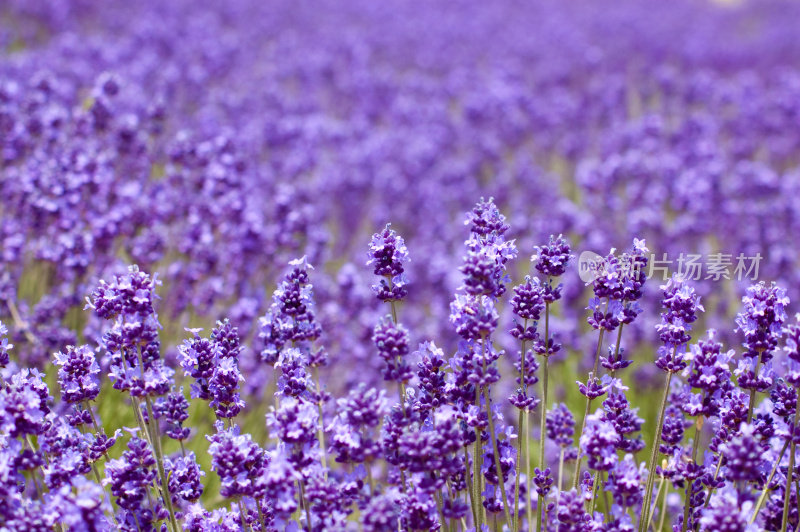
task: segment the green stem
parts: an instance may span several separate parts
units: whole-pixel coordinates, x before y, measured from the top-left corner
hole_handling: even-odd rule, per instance
[[[543,364],[543,387],[542,404],[540,422],[539,469],[544,472],[545,466],[544,447],[546,431],[545,430],[545,418],[548,384],[548,356],[545,354]],[[537,531],[542,530],[542,513],[541,509],[537,513]],[[541,500],[539,506],[542,507],[546,506],[544,500]]]
[[[374,479],[373,479],[371,463],[367,463],[366,466],[366,471],[368,482],[370,489],[370,496],[374,496],[375,488]]]
[[[718,457],[717,464],[713,478],[713,484],[717,484],[716,483],[721,467],[722,461],[722,457],[720,454]],[[709,492],[707,496],[706,500],[704,504],[704,508],[708,507],[714,488],[712,488]]]
[[[434,497],[436,502],[438,514],[440,521],[440,529],[445,529],[446,525],[446,520],[444,516],[442,498],[440,490],[434,493]],[[435,480],[435,475],[432,475],[434,478]]]
[[[524,436],[523,430],[524,426],[524,409],[520,409],[518,415],[518,424],[520,433],[518,437],[517,456],[515,478],[514,503],[514,519],[512,525],[512,529],[518,532],[521,526],[519,516],[519,498],[520,482],[522,459],[522,444]]]
[[[625,323],[620,323],[617,336],[615,348],[614,360],[616,360],[619,354],[621,345],[621,340],[622,330]],[[612,378],[615,376],[615,371],[611,369],[610,374]]]
[[[655,479],[655,472],[656,464],[663,425],[666,406],[672,376],[672,372],[668,372],[666,378],[659,416],[654,439],[648,470],[648,475],[642,510],[642,516],[641,520],[644,528],[640,527],[642,531],[646,530],[647,523],[649,522],[646,516],[651,515],[650,503],[652,499],[652,490]],[[677,346],[673,349],[677,352]]]
[[[237,497],[237,502],[239,509],[240,513],[240,517],[242,525],[242,530],[246,532],[248,531],[248,526],[246,516],[246,512],[241,497]]]
[[[762,493],[758,500],[751,518],[750,523],[754,523],[769,492],[769,485],[772,480],[783,457],[789,445],[789,440],[787,440],[784,445],[782,450],[769,475],[765,483],[762,488]]]
[[[259,521],[261,526],[261,530],[264,531],[267,529],[262,510],[260,504],[258,500],[255,500]]]
[[[491,408],[491,396],[488,387],[484,387],[484,391],[490,436],[491,440],[498,483],[497,487],[501,493],[503,504],[505,518],[510,527],[512,524],[508,499],[504,485],[496,434],[494,428],[494,423]],[[484,375],[486,372],[486,338],[482,338],[482,360]]]
[[[662,500],[661,513],[659,521],[658,532],[663,531],[664,523],[666,515],[666,511],[667,497],[669,489],[668,485],[667,488],[663,496]],[[665,481],[665,477],[663,475],[661,478],[661,485],[663,485]],[[651,515],[647,525],[649,529],[652,519],[652,515]]]
[[[300,493],[300,497],[301,505],[305,511],[306,519],[306,527],[308,532],[312,532],[311,521],[311,512],[306,500],[305,497],[304,487],[303,480],[298,480],[298,484]]]
[[[526,476],[526,520],[530,529],[532,506],[532,492],[531,488],[532,474],[532,463],[530,454],[531,452],[531,445],[526,444],[525,448]],[[529,412],[527,410],[525,416],[525,429],[526,435],[530,434],[530,421]],[[527,444],[527,436],[526,438],[526,442]]]
[[[593,375],[597,375],[599,368],[599,362],[600,354],[602,347],[602,343],[605,331],[605,329],[600,329],[599,337],[595,355],[593,370]],[[609,298],[606,298],[606,311],[608,308],[609,302]]]
[[[398,391],[401,409],[403,410],[404,417],[406,415],[405,404],[405,398],[406,394],[405,389],[405,384],[402,380],[398,382]],[[390,302],[391,314],[393,322],[395,326],[399,324],[398,317],[398,313],[396,307],[396,302],[392,299]],[[391,276],[387,276],[390,291],[393,287],[393,282]],[[396,357],[396,363],[399,367],[401,361],[399,357]]]
[[[595,473],[592,488],[592,496],[589,502],[589,515],[594,515],[594,510],[597,498],[597,492],[599,484],[599,471]]]
[[[149,427],[150,443],[155,455],[158,474],[161,482],[162,496],[170,518],[170,524],[175,532],[179,532],[181,530],[177,522],[171,500],[171,496],[168,485],[168,480],[165,471],[158,425],[155,419],[153,406],[149,395],[144,395],[147,410]],[[137,349],[137,354],[141,377],[144,380],[145,369],[141,349]]]
[[[475,528],[479,529],[483,523],[483,518],[481,480],[482,457],[481,432],[479,425],[476,425],[475,430],[476,441],[474,447],[473,465],[474,469],[473,480],[475,486],[474,489],[477,502],[476,508],[478,513],[478,520]],[[480,410],[480,397],[481,391],[479,387],[475,385],[475,400],[476,408]]]
[[[748,410],[747,423],[751,423],[755,404],[756,394],[756,389],[751,389],[750,393],[750,397]],[[756,359],[756,364],[754,372],[755,378],[757,378],[760,365],[760,351],[759,355]]]
[[[798,422],[800,419],[800,394],[798,394],[794,419],[793,430],[791,440],[789,462],[784,500],[781,532],[786,532],[788,525],[788,520],[790,505],[791,485],[793,480],[795,461],[795,452],[796,448],[795,439],[793,436],[794,431],[797,430]],[[800,497],[800,492],[798,492],[796,497]]]
[[[470,464],[468,446],[463,448],[464,453],[466,480],[467,487],[470,500],[473,522],[477,528],[478,524],[478,516],[477,505],[479,502],[474,492],[475,486],[474,478],[470,480]]]
[[[37,477],[37,471],[39,468],[38,466],[30,470],[31,478],[34,485],[35,490],[37,499],[41,500],[43,493],[39,485]],[[27,444],[32,452],[36,453],[36,448],[32,440],[30,435],[26,435],[26,436],[22,441],[23,447]]]
[[[579,484],[582,458],[583,458],[579,447],[578,452],[578,456],[576,459],[576,463],[574,476],[573,481],[573,489],[577,489]],[[580,438],[584,432],[592,401],[592,399],[587,397],[586,405],[580,433],[579,431],[578,442],[580,442]],[[590,374],[590,380],[593,376]]]
[[[684,517],[682,525],[682,532],[687,532],[691,501],[691,490],[692,482],[687,481],[684,500]],[[697,454],[699,446],[700,432],[703,425],[703,417],[701,414],[695,422],[695,434],[692,452],[692,462],[697,463]]]
[[[169,492],[168,480],[165,471],[164,464],[163,451],[161,445],[158,427],[154,417],[152,403],[149,396],[145,395],[145,399],[148,412],[148,419],[150,423],[153,448],[155,452],[157,469],[161,481],[162,493],[165,505],[169,513],[170,521],[171,525],[176,532],[181,530],[177,522],[172,504],[170,490]]]
[[[593,371],[588,376],[587,386],[593,377],[596,376],[599,368],[599,358],[602,347],[605,329],[600,329],[598,341],[596,349]],[[580,478],[582,459],[583,457],[579,448],[578,456],[576,460],[575,472],[573,482],[573,489],[577,489]],[[580,431],[578,434],[578,443],[585,429],[587,418],[589,414],[592,400],[587,396],[585,411]],[[606,302],[606,308],[608,305],[608,298]]]
[[[319,417],[318,432],[318,437],[320,444],[321,463],[323,470],[324,479],[327,480],[328,473],[324,429],[324,418],[322,397],[318,369],[315,365],[312,370],[316,388],[318,412]]]
[[[687,530],[689,518],[691,502],[691,490],[692,482],[687,478],[684,499],[684,510],[682,528],[682,532],[686,532]]]
[[[545,427],[548,393],[548,374],[549,350],[549,313],[550,303],[546,301],[545,306],[544,360],[543,365],[542,392],[542,402],[540,414],[539,470],[545,471],[545,446],[546,432]],[[537,531],[542,530],[542,510],[537,514]],[[541,501],[540,506],[545,506],[545,502]]]
[[[541,531],[543,509],[544,505],[541,497],[537,495],[537,531]]]
[[[524,426],[525,409],[520,409],[518,415],[518,421],[519,433],[517,445],[517,452],[514,499],[514,517],[513,530],[519,531],[521,529],[519,515],[519,496],[520,486],[521,468],[523,453],[523,441],[527,439],[527,435],[524,430]],[[525,372],[526,342],[523,338],[521,343],[520,380],[520,385],[524,394],[526,389],[525,381],[526,377]],[[528,323],[527,317],[523,323],[523,335],[527,331]]]

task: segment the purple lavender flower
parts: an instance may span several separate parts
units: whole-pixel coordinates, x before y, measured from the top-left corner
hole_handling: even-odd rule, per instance
[[[633,360],[627,359],[624,358],[625,351],[625,347],[608,346],[608,356],[600,356],[600,365],[613,373],[626,368],[633,363]]]
[[[395,491],[390,491],[372,499],[366,507],[364,511],[363,523],[365,532],[392,532],[397,529],[400,515],[400,508],[399,503],[401,499],[400,494]]]
[[[590,528],[591,516],[585,512],[583,498],[574,490],[561,492],[556,514],[558,522],[558,529],[567,532],[584,532]]]
[[[313,268],[305,257],[290,261],[291,270],[273,293],[273,301],[267,314],[260,320],[261,330],[259,334],[264,346],[261,352],[262,360],[273,365],[286,344],[298,345],[311,343],[321,335],[321,328],[316,319],[312,285],[308,274]]]
[[[635,303],[642,298],[644,294],[643,290],[647,277],[647,273],[646,268],[648,264],[649,250],[646,246],[644,240],[634,239],[633,245],[631,251],[623,255],[620,266],[623,272],[623,300],[625,303],[625,320],[622,322],[629,325],[641,311],[641,308]]]
[[[722,388],[729,385],[731,374],[729,363],[734,353],[733,349],[722,353],[722,344],[716,341],[716,330],[708,330],[708,337],[691,346],[691,350],[688,356],[689,363],[686,380],[688,385],[701,391],[702,396],[696,399],[692,398],[685,405],[684,411],[693,415],[702,414],[708,416],[714,416],[717,412]],[[693,413],[687,411],[697,401],[699,408],[695,409]]]
[[[55,490],[66,484],[70,484],[76,477],[88,474],[90,470],[90,461],[94,461],[91,451],[88,447],[86,439],[77,428],[63,419],[54,418],[40,438],[41,451],[52,457],[43,469],[45,483],[50,490]]]
[[[511,227],[505,221],[505,217],[500,212],[491,197],[488,201],[482,198],[468,214],[463,225],[469,225],[471,233],[482,238],[488,238],[490,235],[501,236]]]
[[[564,403],[557,403],[548,413],[546,419],[546,425],[547,437],[554,441],[557,445],[563,448],[567,447],[573,444],[574,431],[575,421],[573,415]]]
[[[611,469],[617,461],[617,456],[615,451],[615,447],[620,438],[612,423],[604,420],[603,412],[599,410],[587,418],[585,429],[580,439],[580,445],[583,452],[588,458],[587,464],[590,469],[603,471],[607,471]]]
[[[786,381],[791,384],[794,388],[800,390],[800,315],[797,315],[795,323],[790,324],[785,328],[786,338],[784,349],[783,349],[787,359],[786,362],[787,372],[785,376]]]
[[[641,431],[644,420],[638,416],[638,409],[631,407],[624,393],[624,388],[618,388],[619,392],[611,392],[603,403],[603,419],[613,425],[615,430],[620,437],[615,446],[620,450],[627,453],[635,453],[643,449],[645,445],[640,436],[635,438],[631,436]]]
[[[230,327],[227,321],[217,323],[210,339],[199,337],[200,329],[189,329],[195,338],[186,341],[179,347],[180,363],[186,376],[196,379],[191,386],[191,396],[207,400],[219,418],[234,418],[245,405],[238,391],[239,383],[244,381],[238,366],[238,355],[240,350],[238,344],[238,335],[236,329]],[[163,390],[162,396],[168,390]]]
[[[543,295],[543,285],[539,279],[526,276],[523,283],[514,287],[510,303],[514,315],[523,320],[535,322],[526,327],[521,323],[515,320],[515,324],[510,333],[519,340],[531,341],[537,339],[536,324],[540,319],[542,311],[545,309],[545,301]]]
[[[87,300],[87,308],[92,309],[100,318],[112,320],[119,316],[126,317],[126,321],[135,316],[142,320],[149,316],[154,316],[155,312],[153,304],[156,298],[155,287],[161,283],[157,278],[139,270],[138,266],[134,265],[128,268],[128,273],[123,275],[114,275],[110,284],[103,279]]]
[[[600,379],[590,374],[586,384],[576,381],[580,393],[589,399],[595,399],[604,395],[612,387],[622,387],[620,379],[614,379],[607,375],[605,375]]]
[[[405,262],[409,261],[409,255],[403,238],[390,228],[390,223],[382,231],[373,235],[370,245],[368,266],[373,266],[374,274],[381,277],[380,281],[372,286],[375,293],[380,301],[398,301],[404,299],[407,294],[407,286],[408,282],[405,275]]]
[[[572,258],[570,245],[562,235],[555,237],[552,234],[547,245],[534,247],[535,253],[531,259],[535,264],[536,270],[546,277],[559,277],[565,273],[567,265]]]
[[[436,346],[433,342],[423,342],[414,356],[420,360],[418,364],[417,378],[419,383],[420,393],[414,405],[415,410],[425,413],[433,413],[446,402],[447,390],[446,375],[444,368],[446,363],[444,351]]]
[[[241,525],[237,520],[237,515],[224,508],[207,511],[200,504],[194,503],[188,507],[185,518],[185,528],[192,532],[235,532],[242,529]]]
[[[189,417],[188,412],[189,404],[183,393],[183,387],[178,391],[174,391],[163,397],[158,398],[153,407],[153,414],[156,419],[162,418],[166,421],[167,427],[165,434],[169,437],[176,440],[185,440],[189,437],[190,431],[189,427],[184,427],[183,424]]]
[[[70,530],[85,532],[96,530],[110,529],[112,525],[106,515],[110,510],[107,503],[105,495],[101,486],[78,475],[73,481],[72,485],[63,485],[50,496],[49,507],[57,515],[56,519]]]
[[[637,466],[631,454],[626,454],[623,460],[618,461],[609,472],[609,478],[608,485],[615,502],[624,508],[635,507],[642,503],[642,496],[644,487],[642,481],[644,463]]]
[[[761,478],[761,469],[764,464],[761,447],[755,437],[755,428],[752,424],[742,423],[738,434],[721,447],[721,452],[725,459],[725,474],[728,479],[735,481],[754,481]]]
[[[498,254],[498,250],[491,246],[484,246],[476,245],[474,250],[470,249],[468,254],[463,259],[463,263],[460,270],[464,277],[464,281],[461,287],[466,293],[473,296],[490,295],[496,295],[502,292],[500,281],[502,277],[502,269],[498,277],[498,264],[502,259]]]
[[[8,330],[6,326],[0,321],[0,369],[5,368],[9,363],[9,351],[14,347],[13,344],[9,344],[8,339],[6,336],[8,334]]]
[[[237,390],[240,382],[245,381],[238,368],[237,360],[234,358],[227,357],[220,359],[209,382],[209,388],[212,395],[210,406],[215,409],[215,414],[220,418],[234,418],[244,407],[244,402],[241,398]]]
[[[458,294],[450,305],[450,321],[455,325],[457,333],[466,340],[477,340],[491,335],[498,325],[499,316],[491,299],[487,296],[474,297]]]
[[[599,270],[591,282],[592,288],[595,298],[599,299],[618,300],[622,300],[624,290],[623,277],[624,273],[621,269],[618,258],[615,254],[616,249],[612,248],[604,259],[602,269]]]
[[[745,508],[739,504],[737,495],[730,485],[727,489],[716,492],[711,498],[709,507],[703,511],[699,521],[700,530],[704,532],[718,531],[723,532],[756,532],[760,529],[755,523],[749,523],[749,504]]]
[[[682,351],[680,353],[678,348],[691,340],[689,333],[692,324],[698,317],[698,312],[704,311],[699,298],[692,287],[688,286],[679,276],[675,275],[662,287],[663,293],[662,305],[665,309],[661,316],[661,321],[656,327],[661,340],[665,344],[659,351],[656,364],[662,371],[673,372],[681,371],[686,365]]]
[[[88,447],[86,454],[90,462],[95,462],[103,456],[107,457],[110,449],[114,446],[123,432],[118,428],[111,436],[106,435],[103,428],[101,428],[99,433],[92,435],[87,435]]]
[[[146,504],[147,493],[156,478],[154,468],[156,462],[146,441],[133,437],[128,444],[128,450],[124,452],[121,458],[109,460],[106,465],[106,478],[118,506],[124,510],[123,519],[129,515],[143,525],[153,520],[154,516]]]
[[[238,359],[239,355],[243,348],[240,344],[239,332],[238,328],[232,325],[229,319],[225,319],[216,323],[216,327],[212,329],[211,336],[211,340],[219,346],[219,357],[226,358]]]
[[[278,389],[283,396],[289,396],[298,397],[307,395],[311,381],[309,374],[306,370],[307,364],[307,358],[303,352],[299,349],[290,347],[283,350],[279,356],[278,360],[275,364],[275,368],[280,371],[280,375],[278,379]]]
[[[256,492],[263,495],[275,517],[286,520],[298,507],[295,487],[300,476],[294,467],[288,455],[280,448],[272,452],[267,453],[265,466],[260,470],[260,475],[256,480]]]
[[[187,331],[192,333],[193,338],[185,341],[179,348],[181,358],[180,363],[187,377],[192,377],[196,382],[191,385],[191,397],[206,400],[210,400],[212,396],[207,381],[212,377],[218,348],[210,339],[199,337],[200,329],[188,329]]]
[[[0,412],[4,413],[0,421],[0,432],[7,434],[12,437],[41,434],[45,431],[48,425],[46,417],[50,410],[48,406],[49,396],[47,387],[42,378],[43,374],[34,369],[32,370],[24,369],[17,373],[13,374],[11,378],[0,391]]]
[[[78,346],[80,347],[67,346],[66,353],[58,352],[54,354],[55,362],[60,368],[58,372],[58,378],[62,393],[62,399],[71,404],[92,401],[96,398],[100,391],[99,386],[99,378],[100,368],[93,351],[89,346]]]
[[[316,440],[316,436],[318,420],[318,411],[314,404],[300,401],[290,396],[282,400],[277,411],[267,414],[267,424],[271,431],[284,443],[293,447],[291,459],[297,469],[301,469],[311,464],[315,459],[315,452],[310,448]]]
[[[554,481],[551,474],[551,469],[547,468],[543,471],[538,468],[534,468],[534,475],[533,482],[536,487],[536,492],[539,496],[540,500],[544,501],[551,489]]]
[[[666,407],[661,435],[662,442],[659,446],[659,451],[664,454],[671,455],[683,439],[684,433],[688,423],[684,416],[682,409],[677,405],[675,400],[672,397],[667,400],[671,403]]]
[[[747,293],[742,299],[743,309],[737,316],[736,323],[739,329],[744,333],[745,339],[743,345],[746,349],[743,355],[749,358],[759,357],[760,363],[767,363],[772,359],[774,351],[782,334],[782,325],[787,319],[785,308],[789,302],[786,291],[773,283],[769,286],[762,282],[748,288]]]
[[[239,428],[235,426],[206,437],[210,441],[209,452],[212,461],[211,468],[220,476],[221,485],[220,494],[224,497],[252,496],[255,492],[256,479],[260,476],[264,463],[264,451],[254,442],[249,434],[239,434]]]
[[[195,502],[199,499],[203,492],[203,487],[201,483],[201,477],[205,475],[197,463],[196,458],[193,452],[189,452],[184,456],[180,456],[176,458],[166,459],[164,466],[169,478],[169,489],[173,499],[173,503],[179,503],[180,501],[191,502]]]
[[[796,411],[797,398],[798,394],[797,389],[786,384],[783,380],[779,380],[774,388],[770,392],[770,398],[773,406],[772,410],[774,415],[782,418],[786,421],[793,417]]]
[[[452,409],[437,413],[435,425],[431,429],[404,433],[398,441],[398,446],[401,466],[406,470],[412,473],[421,473],[436,472],[432,485],[425,488],[431,491],[444,486],[444,480],[461,469],[461,459],[459,455],[464,444],[458,418]],[[509,470],[513,465],[513,461],[509,466]]]
[[[412,376],[412,372],[407,360],[409,352],[409,345],[408,331],[400,324],[395,324],[391,316],[386,316],[379,321],[374,330],[372,338],[379,355],[385,364],[383,373],[384,379],[388,381],[407,382]]]
[[[352,390],[347,397],[338,400],[339,411],[332,425],[333,434],[331,442],[332,448],[337,454],[337,462],[344,462],[361,463],[374,460],[380,452],[380,444],[372,433],[388,410],[385,390],[378,391],[373,388],[368,389],[362,384],[359,388]]]
[[[518,252],[514,240],[506,241],[503,235],[510,227],[505,223],[505,219],[491,198],[487,201],[481,200],[467,216],[466,225],[470,225],[470,237],[465,243],[467,250],[461,270],[465,277],[462,287],[466,293],[474,297],[487,296],[494,298],[500,297],[505,291],[505,284],[510,280],[505,272],[508,261],[516,257]]]
[[[599,298],[591,298],[587,309],[593,311],[587,320],[594,329],[602,329],[609,332],[615,330],[625,318],[624,309],[621,303],[617,300],[610,300],[604,305]]]

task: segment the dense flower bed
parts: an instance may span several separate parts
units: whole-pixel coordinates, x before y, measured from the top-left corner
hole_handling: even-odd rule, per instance
[[[0,5],[0,362],[0,529],[17,530],[649,530],[798,530],[800,318],[789,317],[800,286],[794,235],[800,228],[800,4],[783,0],[735,2],[673,1],[350,1],[107,2],[10,0]],[[603,266],[587,274],[586,256]]]

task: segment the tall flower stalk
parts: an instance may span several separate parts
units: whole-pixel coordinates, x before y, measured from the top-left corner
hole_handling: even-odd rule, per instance
[[[509,526],[513,526],[505,485],[491,405],[490,385],[500,379],[494,364],[499,356],[491,346],[491,334],[496,329],[499,317],[494,303],[505,293],[508,277],[505,271],[507,262],[517,256],[517,249],[513,240],[505,240],[504,234],[510,227],[491,198],[487,201],[482,199],[467,216],[466,225],[470,225],[470,235],[465,244],[467,251],[460,269],[465,278],[460,288],[464,293],[457,294],[451,305],[450,319],[459,335],[472,345],[466,351],[471,353],[472,361],[466,361],[465,367],[472,368],[471,380],[475,387],[475,408],[478,412],[485,406],[497,481],[506,521]],[[481,495],[480,465],[482,460],[482,429],[480,423],[476,423],[473,462],[475,470],[473,477],[475,499]],[[475,512],[478,517],[477,527],[482,524],[482,510],[479,504]]]
[[[769,286],[762,282],[748,288],[746,295],[742,298],[743,308],[736,318],[737,329],[744,334],[744,357],[736,371],[739,386],[750,391],[747,421],[751,422],[757,393],[767,391],[773,384],[770,363],[774,356],[774,352],[783,333],[782,325],[787,318],[785,308],[789,302],[786,291],[773,283]]]
[[[161,327],[154,308],[155,288],[160,282],[133,265],[125,275],[114,276],[111,282],[102,281],[87,300],[87,308],[91,308],[99,318],[112,321],[113,325],[103,336],[105,347],[109,354],[111,370],[109,374],[115,389],[129,391],[137,421],[153,454],[159,482],[161,499],[168,512],[169,525],[175,532],[179,530],[170,494],[160,436],[153,409],[153,398],[165,395],[174,384],[173,377],[174,371],[165,365],[160,353],[157,331]],[[143,451],[136,456],[145,456]]]
[[[655,365],[666,373],[665,383],[648,466],[648,475],[639,527],[640,531],[644,532],[647,528],[652,511],[650,507],[657,460],[668,396],[673,375],[687,367],[683,349],[691,339],[689,333],[692,323],[697,320],[699,312],[705,311],[692,287],[675,274],[662,288],[663,292],[662,305],[665,310],[661,315],[661,321],[656,327],[663,345],[659,350]]]
[[[519,385],[517,392],[508,399],[519,410],[518,415],[519,436],[517,443],[517,459],[515,479],[514,502],[515,529],[520,531],[519,514],[520,484],[522,473],[522,467],[524,463],[527,482],[526,489],[528,500],[525,504],[525,510],[529,526],[531,521],[530,516],[530,475],[529,412],[539,404],[540,400],[528,394],[529,387],[538,382],[535,372],[538,368],[538,362],[528,354],[528,343],[537,340],[536,325],[540,318],[544,305],[542,285],[538,278],[526,277],[524,283],[514,287],[510,304],[513,312],[517,318],[522,319],[521,323],[517,320],[511,331],[512,336],[520,340],[519,360],[516,364],[519,374],[517,381]]]
[[[782,532],[787,530],[791,503],[791,489],[793,480],[797,481],[798,474],[795,454],[800,440],[800,315],[797,315],[796,322],[787,326],[785,330],[786,336],[786,344],[784,348],[787,369],[786,382],[793,388],[795,399],[793,417],[791,407],[787,402],[775,401],[776,405],[781,405],[780,413],[785,415],[785,421],[788,427],[789,461],[784,492],[782,515]],[[796,500],[800,500],[800,489],[797,482],[795,488]],[[787,389],[785,396],[791,397],[791,392]]]
[[[544,358],[540,366],[542,370],[542,387],[540,420],[539,470],[544,472],[546,468],[545,451],[545,425],[548,396],[548,370],[549,358],[560,350],[560,345],[551,340],[549,326],[551,305],[561,298],[562,284],[554,285],[552,279],[561,277],[565,272],[571,257],[571,249],[567,241],[561,235],[557,237],[551,236],[547,245],[535,248],[536,253],[531,259],[534,263],[536,269],[545,279],[542,283],[542,296],[545,306],[545,312],[544,335],[535,346],[536,353]],[[546,510],[546,500],[539,500],[537,512],[537,530],[541,530],[543,512]]]

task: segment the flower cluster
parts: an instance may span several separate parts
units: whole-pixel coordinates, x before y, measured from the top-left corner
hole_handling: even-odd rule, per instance
[[[371,286],[380,301],[396,301],[404,299],[407,294],[407,286],[408,282],[405,275],[404,263],[409,260],[409,255],[403,238],[390,228],[388,223],[382,232],[374,234],[370,245],[368,265],[373,267],[373,273],[381,278],[379,282]]]

